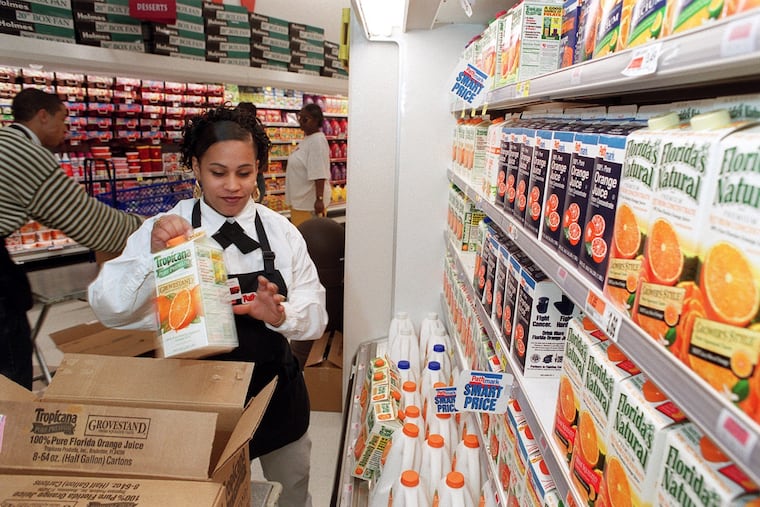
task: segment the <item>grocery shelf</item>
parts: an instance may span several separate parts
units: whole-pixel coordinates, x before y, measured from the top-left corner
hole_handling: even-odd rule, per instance
[[[571,100],[654,91],[670,88],[694,86],[756,77],[760,63],[760,10],[755,10],[711,23],[702,27],[596,59],[493,90],[488,93],[486,100],[489,109],[512,108],[534,103],[567,99]],[[463,103],[459,102],[454,107],[460,108]]]
[[[552,436],[552,425],[558,395],[559,378],[523,378],[500,334],[495,330],[472,285],[472,276],[474,272],[475,256],[474,252],[460,252],[447,237],[446,244],[451,257],[455,259],[457,271],[475,307],[480,323],[494,344],[498,344],[507,360],[504,370],[513,375],[515,380],[511,394],[519,403],[538,444],[545,462],[555,483],[559,496],[564,499],[572,491],[578,506],[584,504],[571,486],[569,469]]]
[[[285,144],[287,145],[292,144],[296,144],[303,139],[282,140],[272,140],[270,139],[271,144]]]
[[[453,171],[448,171],[449,180],[457,186],[511,238],[547,275],[563,288],[564,292],[594,320],[642,371],[655,381],[674,403],[696,424],[707,434],[755,481],[760,483],[760,426],[727,400],[721,397],[709,384],[679,361],[639,328],[629,317],[614,309],[578,270],[566,263],[563,257],[551,251],[509,216],[488,201]]]
[[[0,34],[0,62],[6,66],[26,67],[32,65],[43,70],[77,72],[160,80],[217,83],[221,81],[241,85],[270,87],[301,90],[308,93],[335,94],[348,95],[348,80],[338,79],[265,69],[199,61],[151,54],[126,51]]]
[[[267,172],[269,173],[265,173],[262,175],[266,178],[282,178],[286,177],[286,173],[282,172],[283,173],[273,172]]]
[[[20,264],[32,263],[38,261],[45,261],[54,258],[90,253],[90,249],[73,242],[72,244],[61,246],[54,246],[20,250],[10,252],[10,256],[15,263]]]

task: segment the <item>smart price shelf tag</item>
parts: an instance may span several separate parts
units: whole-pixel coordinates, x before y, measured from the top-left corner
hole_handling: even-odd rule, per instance
[[[512,382],[514,378],[512,374],[465,370],[460,375],[455,384],[456,391],[454,405],[457,411],[500,413],[506,413]]]
[[[490,88],[490,82],[487,74],[472,64],[467,63],[457,67],[457,70],[453,79],[453,83],[450,88],[450,93],[462,101],[468,106],[476,107],[483,104],[487,92]]]

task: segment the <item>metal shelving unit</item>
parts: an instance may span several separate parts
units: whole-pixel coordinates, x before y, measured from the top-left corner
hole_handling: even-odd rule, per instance
[[[562,257],[551,251],[529,232],[516,223],[512,218],[486,200],[453,171],[448,172],[449,179],[458,187],[484,212],[551,278],[558,284],[575,304],[581,306],[625,353],[635,363],[650,377],[656,380],[668,397],[681,408],[686,415],[706,433],[756,482],[760,482],[760,427],[745,414],[715,391],[710,385],[684,365],[646,334],[626,316],[615,310],[577,269],[568,265]],[[539,413],[536,418],[543,420]]]

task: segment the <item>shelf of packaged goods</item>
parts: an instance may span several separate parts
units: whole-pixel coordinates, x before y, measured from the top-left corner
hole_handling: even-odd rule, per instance
[[[500,209],[495,206],[469,185],[456,173],[449,171],[449,180],[462,190],[485,213],[551,278],[557,283],[574,303],[584,309],[596,322],[641,370],[654,380],[681,410],[706,433],[756,482],[760,482],[760,426],[718,393],[706,382],[665,350],[642,330],[627,316],[616,310],[584,276],[556,253],[551,251]]]
[[[498,497],[498,504],[503,506],[507,505],[504,488],[499,486],[501,486],[498,470],[492,459],[489,447],[490,443],[488,437],[483,433],[483,429],[481,418],[478,413],[472,413],[477,421],[477,433],[483,453],[482,459],[488,463],[487,470],[488,478],[494,486],[494,491]],[[441,306],[445,317],[444,321],[450,337],[450,342],[454,344],[454,348],[452,358],[462,371],[471,369],[466,358],[459,339],[455,333],[456,327],[450,318],[451,316],[450,309],[446,303],[445,298],[441,294]]]
[[[72,244],[61,246],[55,246],[18,250],[10,252],[11,257],[16,264],[23,264],[39,261],[43,261],[54,258],[84,254],[90,253],[90,249],[73,242]]]
[[[270,173],[264,173],[264,177],[267,178],[282,178],[286,177],[286,173],[282,172],[284,173],[268,172]]]
[[[250,86],[262,86],[301,90],[308,93],[332,95],[348,95],[348,81],[338,79],[265,69],[191,60],[172,57],[36,39],[3,34],[0,37],[0,62],[6,66],[26,67],[31,64],[52,71],[64,71],[160,80],[214,83],[222,82]]]
[[[118,181],[128,181],[146,179],[168,178],[176,176],[183,177],[183,173],[174,173],[157,172],[153,173],[133,173],[122,175],[117,175],[113,178],[109,178],[106,176],[96,176],[91,180],[94,182],[107,182],[115,180]],[[84,177],[74,177],[80,183],[85,183]]]
[[[561,452],[554,442],[552,426],[559,388],[559,378],[523,378],[500,334],[494,327],[472,286],[475,261],[475,254],[471,252],[460,252],[447,237],[446,242],[449,253],[455,261],[458,273],[475,307],[481,325],[485,330],[497,350],[502,350],[500,360],[506,359],[505,370],[514,376],[514,381],[512,395],[521,406],[527,422],[533,432],[544,460],[554,480],[557,491],[561,498],[566,498],[571,491],[578,505],[583,503],[571,487],[570,472]]]
[[[326,112],[328,113],[323,113],[323,116],[327,118],[347,118],[349,114],[345,113],[332,113]]]
[[[300,126],[297,124],[290,123],[284,122],[262,122],[263,126],[268,127],[292,127],[297,128]]]
[[[271,109],[291,111],[299,111],[302,107],[299,105],[289,105],[267,104],[255,104],[257,109]],[[287,123],[283,125],[291,125]],[[265,125],[270,125],[269,123]],[[297,124],[294,126],[298,126]]]
[[[269,161],[284,161],[288,160],[288,157],[286,156],[277,156],[275,157],[269,157]]]
[[[585,62],[490,91],[485,99],[489,109],[512,108],[534,103],[566,99],[570,100],[662,90],[667,88],[690,87],[753,78],[760,72],[760,10],[756,10],[713,22],[702,27],[593,60]],[[461,108],[462,102],[457,102],[454,107]]]
[[[282,140],[270,139],[271,144],[285,144],[287,145],[292,144],[296,144],[303,139]]]

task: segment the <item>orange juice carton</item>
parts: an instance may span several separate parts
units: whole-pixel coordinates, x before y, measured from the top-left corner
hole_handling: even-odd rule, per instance
[[[491,238],[498,234],[497,230],[492,225],[490,219],[482,221],[483,227],[479,228],[481,233],[475,266],[473,285],[476,297],[479,301],[483,301],[486,284],[486,273],[490,260],[490,256],[494,254],[493,247],[493,242]]]
[[[481,48],[482,54],[482,67],[479,68],[487,75],[487,86],[492,89],[496,71],[496,67],[498,36],[498,17],[502,15],[505,11],[500,11],[494,18],[489,21],[488,25],[482,34],[482,44]]]
[[[696,115],[707,113],[718,109],[722,109],[720,100],[714,99],[704,99],[700,100],[675,102],[670,104],[670,111],[675,112],[679,115],[679,119],[683,122],[687,122]]]
[[[664,22],[668,0],[656,0],[652,1],[638,0],[623,0],[623,7],[621,15],[618,50],[634,47],[659,38],[663,32]]]
[[[721,16],[726,17],[741,13],[755,8],[760,7],[760,3],[756,0],[741,0],[737,2],[724,2],[723,9]]]
[[[494,284],[494,295],[491,316],[494,329],[500,332],[503,320],[504,294],[510,255],[507,245],[506,237],[504,242],[500,243],[497,255],[497,263]]]
[[[523,225],[528,198],[528,187],[533,159],[533,155],[535,147],[535,129],[531,126],[524,127],[519,135],[520,150],[518,158],[517,171],[515,182],[515,198],[512,209],[512,215],[518,224]]]
[[[555,131],[553,134],[551,155],[547,178],[546,191],[543,214],[543,222],[541,234],[541,241],[551,249],[558,250],[560,238],[562,234],[562,214],[564,210],[570,173],[570,164],[572,156],[575,133],[571,131]]]
[[[559,377],[559,390],[553,425],[553,436],[568,463],[570,460],[577,429],[581,399],[584,388],[584,378],[590,349],[608,338],[587,316],[581,319],[573,319],[569,322],[565,342],[564,356]]]
[[[527,0],[514,7],[512,11],[512,18],[511,37],[514,54],[506,70],[506,84],[520,82],[554,71],[558,68],[562,19],[562,0]]]
[[[583,246],[583,224],[585,223],[589,200],[595,163],[599,152],[598,134],[592,133],[577,132],[574,137],[572,157],[570,163],[567,187],[562,218],[562,233],[559,238],[558,250],[572,266],[577,266]]]
[[[488,132],[486,138],[486,154],[484,168],[483,182],[480,188],[481,194],[485,197],[488,202],[495,203],[499,182],[499,171],[501,147],[502,130],[508,119],[502,118],[493,121],[488,128]]]
[[[720,142],[719,155],[710,165],[710,170],[719,176],[712,196],[706,226],[702,230],[699,252],[699,274],[689,300],[685,301],[681,318],[685,320],[683,328],[687,364],[718,391],[760,423],[760,311],[760,153],[760,126],[754,126],[729,135]]]
[[[749,120],[756,121],[760,120],[760,94],[745,94],[741,95],[726,96],[716,99],[716,107],[720,109],[728,109],[732,120]]]
[[[462,128],[461,137],[461,159],[458,168],[460,176],[466,181],[470,181],[470,174],[474,160],[475,138],[475,126],[477,119],[470,119],[466,120]]]
[[[516,466],[515,461],[515,455],[516,437],[510,428],[510,424],[507,420],[506,414],[499,414],[496,418],[499,422],[501,429],[500,437],[498,440],[498,456],[495,462],[501,484],[507,490],[510,483],[512,473]]]
[[[578,263],[582,273],[599,289],[603,287],[608,265],[610,248],[613,237],[613,225],[615,221],[623,164],[625,158],[626,136],[607,133],[598,136],[598,154],[593,169],[583,230],[582,246]]]
[[[505,174],[505,190],[502,202],[502,206],[506,213],[511,215],[517,193],[516,192],[516,184],[521,147],[521,135],[525,124],[524,120],[520,120],[505,130],[508,138],[506,146],[506,154],[504,158],[505,164],[504,170]]]
[[[514,324],[511,354],[518,364],[520,372],[524,377],[558,377],[561,368],[565,346],[564,342],[569,321],[575,316],[579,315],[580,311],[548,276],[531,262],[526,262],[522,267],[516,306],[516,319]]]
[[[679,117],[675,112],[649,119],[648,128],[638,130],[629,134],[626,145],[625,160],[621,174],[618,199],[611,239],[608,243],[609,251],[608,272],[604,287],[604,295],[620,310],[629,314],[633,306],[642,265],[644,243],[649,227],[649,218],[657,180],[657,168],[662,155],[663,140],[667,135],[666,129],[675,128],[679,125]]]
[[[620,31],[621,17],[623,9],[623,0],[602,0],[601,5],[601,15],[599,25],[597,28],[596,39],[592,57],[597,58],[605,56],[618,50],[618,43]]]
[[[701,293],[698,287],[698,252],[701,233],[706,227],[718,179],[718,169],[721,157],[720,146],[721,139],[747,122],[731,122],[728,111],[718,110],[693,117],[690,129],[677,129],[663,139],[663,150],[658,169],[658,180],[650,211],[650,225],[644,250],[642,271],[632,314],[634,321],[654,339],[663,344],[681,360],[686,362],[689,337],[696,317],[702,312]]]
[[[682,32],[712,23],[721,18],[723,14],[724,0],[672,0],[667,4],[663,31],[664,36]]]
[[[553,136],[554,132],[561,124],[555,122],[535,130],[535,145],[533,149],[533,157],[527,187],[527,196],[526,209],[524,215],[524,226],[534,237],[539,238],[542,229],[543,211],[547,182],[548,170],[551,158]]]
[[[381,402],[377,403],[371,403],[365,423],[362,427],[361,432],[354,447],[354,464],[351,475],[361,479],[370,479],[375,478],[379,475],[381,467],[381,460],[386,448],[390,443],[394,432],[401,430],[402,423],[395,404],[391,402]]]
[[[683,412],[664,395],[655,384],[642,373],[623,381],[614,403],[610,433],[609,452],[604,469],[604,486],[601,494],[607,501],[606,505],[618,505],[620,500],[626,499],[632,507],[654,506],[654,490],[660,465],[664,460],[666,429],[687,421]]]
[[[518,293],[520,285],[522,265],[530,262],[529,257],[510,241],[507,245],[510,256],[507,266],[506,273],[504,293],[504,304],[501,329],[501,335],[503,336],[505,345],[508,349],[505,353],[510,353],[512,345],[514,327],[516,322]]]
[[[461,147],[462,130],[464,123],[464,119],[458,118],[452,134],[451,157],[451,168],[455,173],[459,174],[459,167],[461,159],[461,153],[462,145]]]
[[[469,181],[471,186],[476,189],[480,189],[483,185],[484,176],[487,151],[488,131],[491,121],[487,118],[482,118],[474,124],[472,160],[471,166],[469,169]]]
[[[581,0],[566,0],[563,6],[563,15],[560,40],[560,55],[559,68],[570,67],[574,63],[578,37],[579,20]]]
[[[492,317],[492,312],[495,288],[495,283],[498,260],[501,237],[497,235],[490,235],[488,242],[485,246],[484,251],[487,252],[484,256],[484,261],[486,261],[485,272],[485,283],[484,290],[481,302],[488,316]]]
[[[580,63],[591,59],[595,48],[599,26],[601,21],[603,0],[586,0],[581,3],[579,15],[579,24],[576,49],[574,63]]]
[[[531,458],[528,464],[528,472],[526,476],[526,500],[528,500],[529,504],[538,507],[542,507],[548,495],[556,490],[556,485],[541,454],[539,453]]]
[[[673,507],[686,505],[747,506],[757,505],[760,500],[757,485],[741,470],[705,435],[693,423],[687,423],[668,430],[654,493],[654,506]]]
[[[577,427],[570,465],[571,482],[582,500],[592,506],[596,503],[600,492],[604,466],[609,454],[609,431],[613,422],[613,405],[622,382],[631,376],[641,372],[620,350],[617,346],[606,340],[589,349],[584,382],[585,389],[582,394]]]
[[[507,79],[509,70],[512,65],[511,59],[514,58],[514,48],[512,45],[511,31],[512,25],[512,13],[509,11],[497,18],[497,59],[494,80],[494,89],[499,88],[508,84]]]
[[[238,341],[232,308],[226,270],[223,257],[224,252],[217,243],[208,239],[202,232],[197,232],[188,242],[178,238],[179,243],[153,255],[156,290],[156,306],[161,338],[160,357],[171,357],[198,358],[231,351],[238,346]]]

